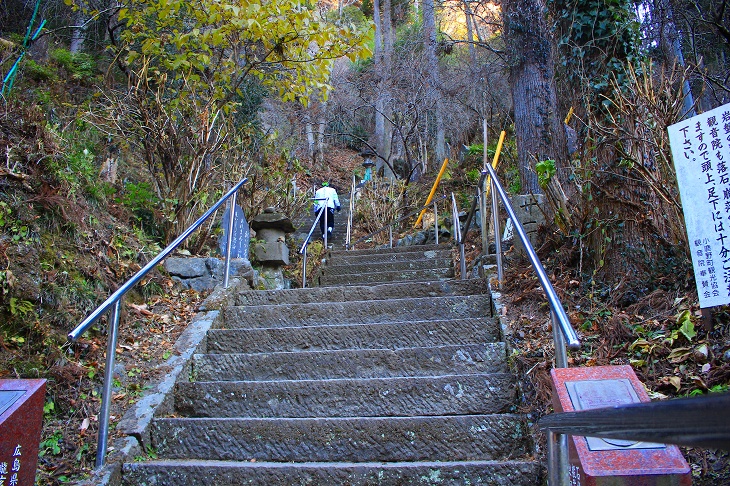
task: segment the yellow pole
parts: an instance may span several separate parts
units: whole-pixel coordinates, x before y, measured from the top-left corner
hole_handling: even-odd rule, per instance
[[[564,121],[565,124],[568,124],[570,121],[574,112],[574,108],[571,106],[567,115]]]
[[[501,151],[506,134],[503,130],[500,134],[500,136],[493,160],[492,166],[496,171],[496,169]],[[488,176],[486,180],[486,185],[485,198],[489,196],[491,185],[491,176]]]
[[[445,159],[441,168],[434,183],[430,193],[424,205],[424,208],[419,215],[414,225],[414,230],[420,224],[425,213],[435,194],[438,185],[442,177],[445,172],[448,162],[448,158]]]

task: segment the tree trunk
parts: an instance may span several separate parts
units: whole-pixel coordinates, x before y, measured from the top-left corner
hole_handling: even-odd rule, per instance
[[[326,118],[327,104],[326,102],[320,102],[320,112],[318,118],[316,138],[316,159],[320,164],[324,164],[325,135],[327,120]]]
[[[469,58],[471,63],[470,70],[476,69],[476,52],[474,44],[473,21],[472,13],[469,4],[469,0],[463,0],[465,19],[467,31],[468,48]]]
[[[422,6],[423,24],[424,48],[426,54],[430,93],[433,104],[436,128],[434,152],[437,162],[442,162],[446,155],[445,140],[445,133],[440,90],[441,85],[440,80],[438,58],[436,54],[436,46],[437,42],[436,37],[434,0],[423,0]]]
[[[392,117],[389,102],[389,92],[388,87],[391,70],[393,47],[392,35],[391,4],[390,0],[384,0],[382,7],[379,0],[374,0],[373,4],[374,12],[374,20],[376,25],[375,40],[375,55],[376,71],[378,75],[378,84],[375,105],[375,142],[377,155],[376,164],[377,172],[382,169],[384,178],[395,178],[390,165],[392,132],[392,125],[388,119]]]
[[[545,20],[545,6],[541,0],[508,0],[502,3],[505,29],[505,41],[511,65],[509,77],[513,99],[519,170],[523,193],[541,193],[535,168],[536,163],[550,159],[555,161],[559,183],[567,181],[569,174],[567,143],[562,120],[558,116],[558,108],[554,77],[552,47],[549,30]]]

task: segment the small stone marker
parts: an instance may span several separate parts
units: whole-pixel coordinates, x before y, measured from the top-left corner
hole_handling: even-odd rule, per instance
[[[0,380],[0,486],[34,486],[35,477],[39,448],[45,396],[45,380],[39,379],[32,380]]]
[[[691,486],[690,469],[678,448],[672,445],[578,436],[569,436],[569,442],[570,485],[598,486]],[[551,370],[553,393],[553,405],[556,412],[569,412],[650,401],[642,384],[630,366],[598,366],[586,368],[558,368]]]
[[[236,205],[234,209],[234,223],[231,241],[231,258],[249,258],[250,232],[250,228],[243,211],[241,207]],[[230,207],[224,214],[221,223],[222,230],[222,235],[219,241],[219,248],[222,255],[226,255],[226,248],[229,224],[230,216]]]

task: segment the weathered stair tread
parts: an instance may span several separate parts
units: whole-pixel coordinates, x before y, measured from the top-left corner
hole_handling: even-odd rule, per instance
[[[340,262],[324,266],[320,270],[320,276],[328,275],[329,276],[338,275],[342,276],[356,274],[391,272],[409,270],[413,271],[418,270],[426,270],[430,269],[439,270],[448,270],[453,267],[453,263],[450,257],[449,258],[419,259],[413,259],[381,262],[381,261],[360,263]]]
[[[353,462],[447,460],[455,461],[474,460],[493,460],[523,458],[526,454],[526,435],[521,417],[509,414],[493,415],[442,416],[434,417],[282,418],[213,418],[168,418],[156,419],[151,426],[151,435],[158,457],[174,459],[191,458],[222,460],[289,461],[349,461]]]
[[[328,302],[361,301],[429,297],[437,297],[453,295],[475,295],[480,294],[488,296],[488,289],[485,281],[481,279],[472,279],[468,280],[453,280],[425,282],[415,286],[411,282],[385,283],[374,285],[342,287],[310,287],[302,289],[270,290],[252,290],[241,292],[235,296],[235,305],[246,306],[297,304]]]
[[[367,255],[388,254],[397,253],[420,252],[436,250],[447,250],[451,248],[449,245],[439,244],[441,245],[430,244],[426,245],[416,245],[398,246],[391,248],[375,248],[363,249],[345,250],[331,251],[329,256],[356,255]]]
[[[144,486],[186,486],[195,482],[190,479],[204,480],[209,484],[219,486],[235,486],[244,485],[261,486],[284,485],[348,485],[352,486],[401,485],[405,486],[431,484],[502,486],[531,486],[542,484],[540,465],[533,461],[494,461],[394,462],[390,463],[372,462],[307,462],[301,463],[214,461],[189,459],[179,460],[170,459],[124,464],[125,484]]]
[[[331,253],[325,258],[327,265],[334,265],[366,263],[374,261],[381,262],[393,262],[411,259],[419,260],[424,259],[441,259],[445,258],[452,259],[452,251],[448,248],[443,247],[438,249],[423,250],[417,249],[410,252],[369,254],[359,254],[356,252],[343,252]]]
[[[239,306],[225,308],[221,314],[221,319],[215,327],[228,329],[247,328],[295,327],[317,325],[335,325],[402,321],[406,318],[413,320],[435,320],[482,317],[491,314],[491,300],[482,295],[461,296],[427,297],[420,298],[349,302],[331,302],[304,304],[269,305],[253,307]]]
[[[230,381],[273,380],[398,377],[499,372],[506,372],[505,344],[501,342],[475,345],[458,345],[395,349],[375,349],[237,354],[206,354],[193,356],[193,375],[196,381]]]
[[[395,349],[409,347],[428,347],[432,346],[495,342],[500,339],[500,333],[494,320],[490,318],[471,318],[473,319],[415,321],[316,326],[248,329],[210,329],[207,338],[207,353],[235,353],[280,352],[379,348],[384,349]]]
[[[432,268],[428,269],[383,271],[369,273],[329,275],[323,275],[318,277],[318,283],[320,286],[343,285],[363,285],[369,283],[375,283],[404,281],[417,282],[449,279],[454,277],[454,268],[449,268],[445,269],[441,268]]]
[[[284,417],[291,418],[314,417],[355,417],[429,415],[484,414],[507,412],[514,402],[516,391],[512,376],[507,373],[496,373],[431,377],[274,381],[246,381],[178,383],[175,392],[175,414],[189,417]]]

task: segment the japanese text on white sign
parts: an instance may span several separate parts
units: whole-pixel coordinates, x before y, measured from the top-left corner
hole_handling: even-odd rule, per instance
[[[701,308],[705,308],[730,303],[730,171],[728,167],[730,160],[730,104],[728,104],[668,127],[670,142],[680,193]]]

